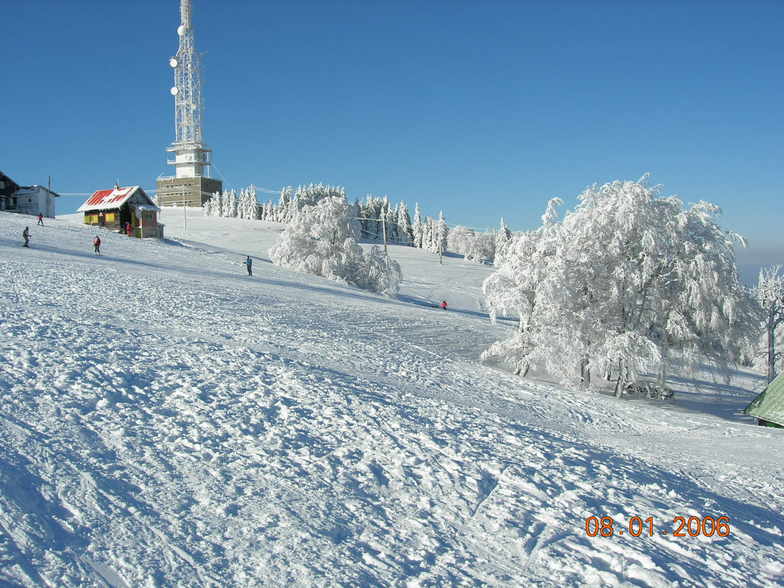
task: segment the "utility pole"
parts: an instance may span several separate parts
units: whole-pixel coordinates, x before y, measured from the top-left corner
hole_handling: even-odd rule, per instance
[[[386,215],[382,214],[381,218],[383,231],[384,245],[385,255],[388,255],[387,239],[386,220]]]

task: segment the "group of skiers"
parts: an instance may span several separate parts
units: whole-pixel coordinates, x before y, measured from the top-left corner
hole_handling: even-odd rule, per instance
[[[101,255],[100,249],[102,242],[100,236],[96,235],[93,240],[94,252],[97,255]],[[30,237],[30,232],[29,227],[25,227],[22,233],[23,241],[24,239],[23,247],[29,247]],[[243,262],[247,269],[248,275],[252,277],[252,260],[250,256],[246,256],[246,260]],[[128,236],[132,236],[132,227],[130,223],[126,223],[125,228],[125,232]],[[43,226],[43,215],[39,214],[37,224]]]
[[[31,237],[29,227],[26,226],[22,232],[22,236],[24,241],[23,246],[29,248],[29,244]],[[93,238],[94,253],[101,256],[100,247],[102,242],[99,236],[97,235]],[[38,221],[39,225],[43,226],[42,215],[39,214]]]
[[[97,235],[93,238],[94,253],[97,255],[101,255],[100,247],[102,242],[99,236]],[[24,241],[23,247],[29,247],[30,236],[29,227],[26,226],[22,234]],[[250,256],[248,255],[243,263],[246,267],[248,275],[252,277],[252,264],[253,262]],[[130,237],[132,234],[132,229],[130,223],[126,223],[125,231]],[[439,305],[440,309],[447,310],[447,300],[442,300]],[[43,226],[43,215],[39,214],[38,217],[38,224]]]

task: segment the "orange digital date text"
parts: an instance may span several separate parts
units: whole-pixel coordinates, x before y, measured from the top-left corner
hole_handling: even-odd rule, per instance
[[[673,530],[657,530],[653,516],[643,519],[638,516],[631,517],[625,527],[608,516],[601,517],[590,516],[585,519],[585,532],[590,537],[600,536],[605,537],[628,534],[635,537],[661,535],[670,535],[674,537],[696,537],[701,535],[708,537],[725,537],[730,535],[730,520],[728,516],[713,517],[709,516],[700,517],[692,516],[687,517],[677,516],[672,519]]]

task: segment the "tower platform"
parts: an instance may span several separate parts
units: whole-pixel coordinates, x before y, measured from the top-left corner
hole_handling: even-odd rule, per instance
[[[216,192],[222,192],[222,181],[202,176],[194,177],[161,177],[156,181],[158,206],[178,206],[201,207]]]

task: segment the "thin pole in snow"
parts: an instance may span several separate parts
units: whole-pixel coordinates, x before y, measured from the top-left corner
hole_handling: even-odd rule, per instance
[[[382,215],[382,224],[384,241],[384,245],[385,255],[388,255],[387,240],[386,220],[386,215]]]

